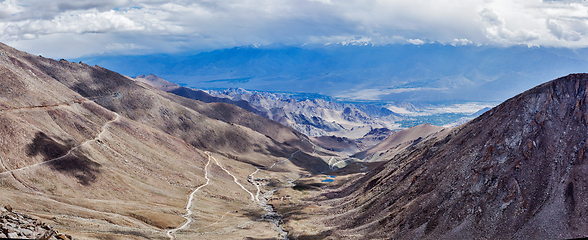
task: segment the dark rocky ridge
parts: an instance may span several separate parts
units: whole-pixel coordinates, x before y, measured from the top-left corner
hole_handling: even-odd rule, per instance
[[[430,140],[422,142],[397,155],[378,168],[339,191],[326,194],[329,203],[336,207],[341,214],[331,219],[328,224],[337,226],[336,236],[345,237],[361,234],[368,238],[421,239],[562,239],[588,236],[588,174],[587,148],[588,124],[588,74],[573,74],[541,85],[512,98],[468,123]]]

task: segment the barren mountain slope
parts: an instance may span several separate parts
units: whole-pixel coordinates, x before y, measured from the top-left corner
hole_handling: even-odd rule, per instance
[[[84,98],[54,80],[40,69],[31,66],[29,62],[21,60],[24,54],[5,47],[0,53],[4,57],[0,63],[3,91],[0,97],[2,104],[0,116],[1,150],[0,194],[2,203],[13,205],[16,211],[25,211],[33,215],[51,219],[48,223],[77,237],[108,236],[112,237],[128,235],[127,238],[156,238],[164,235],[161,229],[181,224],[184,220],[178,213],[182,211],[186,196],[191,187],[204,183],[203,168],[206,158],[183,141],[115,114]],[[183,185],[171,185],[179,181]]]
[[[189,194],[193,193],[190,219],[199,219],[173,234],[179,238],[192,239],[202,235],[223,239],[247,236],[258,238],[275,238],[279,233],[271,222],[257,220],[266,212],[255,197],[256,186],[247,182],[247,176],[255,172],[255,177],[271,180],[274,187],[307,172],[329,168],[322,160],[298,150],[294,145],[304,146],[307,151],[313,147],[299,139],[299,134],[285,130],[273,130],[263,134],[241,125],[214,119],[170,100],[168,94],[145,85],[141,85],[120,75],[102,68],[33,56],[0,44],[0,80],[2,84],[0,91],[0,161],[2,169],[0,173],[0,202],[14,206],[15,210],[39,217],[61,231],[78,238],[141,239],[167,239],[167,229],[179,228],[184,222]],[[272,186],[262,186],[262,190],[271,190]],[[216,109],[212,106],[202,109]]]
[[[222,102],[236,105],[244,109],[257,114],[261,116],[267,117],[268,115],[252,106],[248,102],[244,100],[240,100],[234,101],[230,99],[226,98],[222,98],[213,96],[201,90],[196,90],[184,87],[180,87],[169,91],[170,92],[180,96],[188,98],[197,100],[208,103],[217,102]],[[153,86],[153,84],[149,83],[148,84]]]
[[[178,88],[182,88],[178,84],[172,83],[156,76],[157,75],[152,74],[145,76],[146,75],[141,75],[134,78],[133,79],[133,80],[148,84],[160,90],[165,91],[171,91]]]
[[[312,152],[312,146],[306,137],[292,129],[284,126],[231,105],[209,105],[198,101],[179,97],[173,94],[158,90],[146,84],[142,84],[131,80],[119,74],[100,67],[91,67],[87,65],[41,58],[30,62],[43,69],[56,80],[77,92],[84,97],[92,98],[98,104],[110,110],[151,127],[161,130],[171,135],[179,138],[200,149],[219,152],[235,159],[238,154],[240,159],[251,162],[261,158],[259,154],[263,155],[268,154],[280,157],[287,157],[297,149],[287,145],[294,145],[302,148],[308,152]],[[305,160],[316,167],[315,171],[328,166],[318,159],[307,155]],[[80,80],[78,75],[91,76]],[[245,125],[248,129],[244,128],[241,124]]]
[[[560,239],[588,236],[588,194],[586,190],[588,179],[587,151],[588,121],[588,74],[573,74],[541,85],[510,99],[479,117],[464,125],[409,148],[357,181],[350,183],[343,189],[325,194],[334,211],[327,225],[333,227],[333,238],[355,238],[418,239]]]
[[[372,148],[366,150],[355,154],[354,157],[362,159],[365,161],[380,161],[384,159],[389,159],[398,153],[410,146],[434,136],[444,130],[445,128],[428,124],[422,124],[411,128],[396,132],[389,136]]]

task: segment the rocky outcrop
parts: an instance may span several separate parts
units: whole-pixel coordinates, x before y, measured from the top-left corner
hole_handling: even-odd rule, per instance
[[[25,214],[13,212],[12,206],[8,205],[1,209],[0,220],[0,238],[17,239],[30,239],[53,240],[69,240],[73,239],[71,236],[59,233],[49,225],[44,223]]]

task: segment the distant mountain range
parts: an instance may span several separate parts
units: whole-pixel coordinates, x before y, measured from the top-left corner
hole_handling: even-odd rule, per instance
[[[180,85],[202,89],[244,88],[250,90],[316,93],[337,98],[416,102],[502,101],[547,80],[574,72],[584,72],[588,67],[588,49],[567,49],[519,46],[510,47],[470,46],[456,46],[437,44],[417,45],[356,46],[351,45],[307,46],[301,47],[278,45],[256,47],[250,46],[193,54],[162,54],[139,56],[92,56],[74,60],[102,66],[129,76],[135,76],[150,72]]]
[[[234,104],[244,109],[293,128],[307,136],[316,137],[331,136],[323,138],[315,138],[318,145],[332,151],[339,152],[350,155],[362,150],[372,147],[395,130],[400,128],[400,124],[394,122],[401,120],[408,119],[393,112],[382,106],[363,104],[340,103],[318,99],[301,101],[282,95],[265,92],[252,92],[241,89],[228,89],[220,91],[206,91],[178,86],[168,82],[150,73],[149,76],[142,75],[133,79],[143,82],[160,89],[184,97],[210,103],[216,102]],[[346,142],[342,146],[340,142]]]

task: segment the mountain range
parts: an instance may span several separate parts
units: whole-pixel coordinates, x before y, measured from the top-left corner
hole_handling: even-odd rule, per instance
[[[439,127],[422,125],[393,133],[377,128],[371,129],[373,148],[356,153],[353,157],[342,157],[337,150],[353,143],[341,137],[309,137],[292,128],[233,104],[239,98],[207,103],[166,92],[144,82],[160,82],[159,88],[181,89],[150,76],[130,78],[102,67],[35,56],[0,44],[0,163],[0,201],[3,215],[17,216],[30,222],[43,221],[66,236],[82,239],[483,239],[565,239],[587,236],[586,157],[588,129],[588,74],[572,74],[547,82],[515,96],[466,123],[456,127]],[[247,100],[242,106],[258,109]],[[318,106],[324,102],[310,101]]]
[[[503,101],[531,87],[571,72],[583,72],[588,64],[586,49],[576,49],[520,46],[504,47],[480,46],[455,46],[436,43],[420,45],[403,44],[381,45],[340,45],[336,44],[324,46],[311,45],[299,46],[274,45],[264,46],[247,46],[190,54],[162,54],[139,56],[89,56],[73,60],[100,65],[129,76],[136,76],[150,72],[165,79],[191,88],[212,89],[241,88],[258,91],[273,91],[320,94],[341,99],[372,100],[391,102],[434,102]]]
[[[481,107],[476,104],[468,104],[473,106],[421,104],[402,103],[398,104],[382,104],[366,102],[355,103],[338,101],[334,99],[323,99],[319,98],[309,99],[298,94],[290,95],[267,92],[249,91],[244,89],[204,90],[182,87],[151,74],[136,76],[134,80],[143,82],[162,90],[181,96],[209,103],[214,102],[230,103],[257,114],[293,128],[306,135],[314,138],[316,144],[347,156],[369,149],[394,132],[408,128],[403,125],[414,126],[425,123],[431,123],[451,127],[460,125],[480,115],[489,109],[488,106],[471,114],[464,113]],[[388,108],[399,109],[404,113],[399,114],[392,111]],[[442,113],[447,111],[455,111],[459,113]]]

